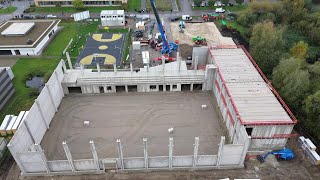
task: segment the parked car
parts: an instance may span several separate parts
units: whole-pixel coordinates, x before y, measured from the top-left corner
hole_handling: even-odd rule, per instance
[[[48,18],[57,18],[57,16],[55,15],[49,14],[45,17]]]
[[[226,11],[222,8],[216,8],[215,12],[218,13],[224,13]]]
[[[187,21],[191,21],[192,20],[192,16],[188,15],[182,15],[182,20]]]
[[[175,22],[173,21],[177,21],[181,18],[177,17],[174,17],[170,18],[170,21]]]

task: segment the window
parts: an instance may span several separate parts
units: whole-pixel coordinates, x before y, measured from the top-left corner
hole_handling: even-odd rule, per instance
[[[247,131],[248,136],[251,136],[253,129],[254,128],[246,128],[246,133]]]
[[[152,90],[156,89],[156,85],[150,85],[150,89]]]
[[[175,90],[177,89],[177,85],[173,85],[172,87],[174,91]]]
[[[111,86],[107,86],[107,90],[109,91],[113,89],[112,88]]]

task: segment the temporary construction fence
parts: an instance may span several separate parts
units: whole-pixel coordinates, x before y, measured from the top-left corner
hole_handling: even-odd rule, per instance
[[[28,115],[16,132],[11,141],[9,142],[8,147],[11,153],[19,167],[23,175],[37,176],[35,175],[77,174],[102,173],[109,169],[114,169],[119,171],[142,170],[153,170],[157,169],[168,170],[184,168],[185,169],[229,168],[240,168],[244,166],[244,160],[250,144],[250,137],[245,133],[233,144],[225,144],[225,136],[221,137],[217,155],[204,155],[198,154],[199,144],[200,139],[195,137],[193,148],[193,154],[184,156],[174,156],[174,139],[169,137],[168,146],[169,152],[167,156],[148,156],[148,141],[145,137],[141,143],[143,146],[143,157],[124,157],[123,152],[123,146],[120,138],[115,142],[118,152],[118,157],[107,158],[98,156],[94,141],[87,142],[92,154],[92,158],[88,159],[74,159],[66,141],[62,143],[66,158],[65,160],[48,160],[40,144],[46,132],[50,127],[51,121],[57,111],[62,99],[64,96],[61,84],[64,77],[64,72],[66,68],[64,61],[61,61],[48,81],[29,111]],[[240,131],[245,131],[241,126]]]

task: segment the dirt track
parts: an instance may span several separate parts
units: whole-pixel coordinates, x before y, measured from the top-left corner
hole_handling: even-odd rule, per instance
[[[124,147],[123,152],[125,157],[143,157],[143,147],[142,138],[148,138],[148,154],[151,156],[168,155],[168,137],[174,137],[174,155],[191,155],[193,152],[194,137],[200,137],[199,154],[217,154],[220,138],[223,134],[219,124],[217,113],[212,105],[213,97],[208,93],[199,92],[195,93],[187,92],[181,92],[179,93],[151,93],[147,94],[135,93],[104,95],[68,96],[63,99],[58,112],[51,123],[50,128],[45,135],[41,143],[43,149],[45,150],[48,160],[57,160],[66,159],[61,145],[62,141],[66,141],[71,150],[72,156],[76,159],[91,158],[92,154],[90,152],[89,141],[94,140],[99,158],[111,158],[118,157],[116,139],[120,138]],[[90,126],[86,128],[83,124],[84,121],[90,121]],[[208,108],[205,110],[200,109],[202,104],[207,104]],[[174,134],[167,133],[170,127],[174,128]]]

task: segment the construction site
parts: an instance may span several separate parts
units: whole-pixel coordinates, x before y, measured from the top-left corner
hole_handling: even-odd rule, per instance
[[[229,37],[223,37],[215,24],[204,18],[191,22],[192,17],[183,17],[174,23],[159,17],[155,4],[150,3],[156,18],[129,20],[132,44],[128,47],[124,47],[123,34],[91,34],[75,65],[68,56],[61,60],[33,105],[8,144],[9,149],[23,176],[40,176],[90,174],[103,174],[111,171],[118,172],[169,170],[242,169],[246,167],[245,162],[246,158],[271,152],[281,160],[288,160],[294,157],[287,147],[287,141],[295,135],[291,133],[297,120],[245,48],[237,44]],[[130,52],[125,61],[121,59],[122,48],[129,48]],[[281,154],[278,150],[284,149],[288,150]]]

